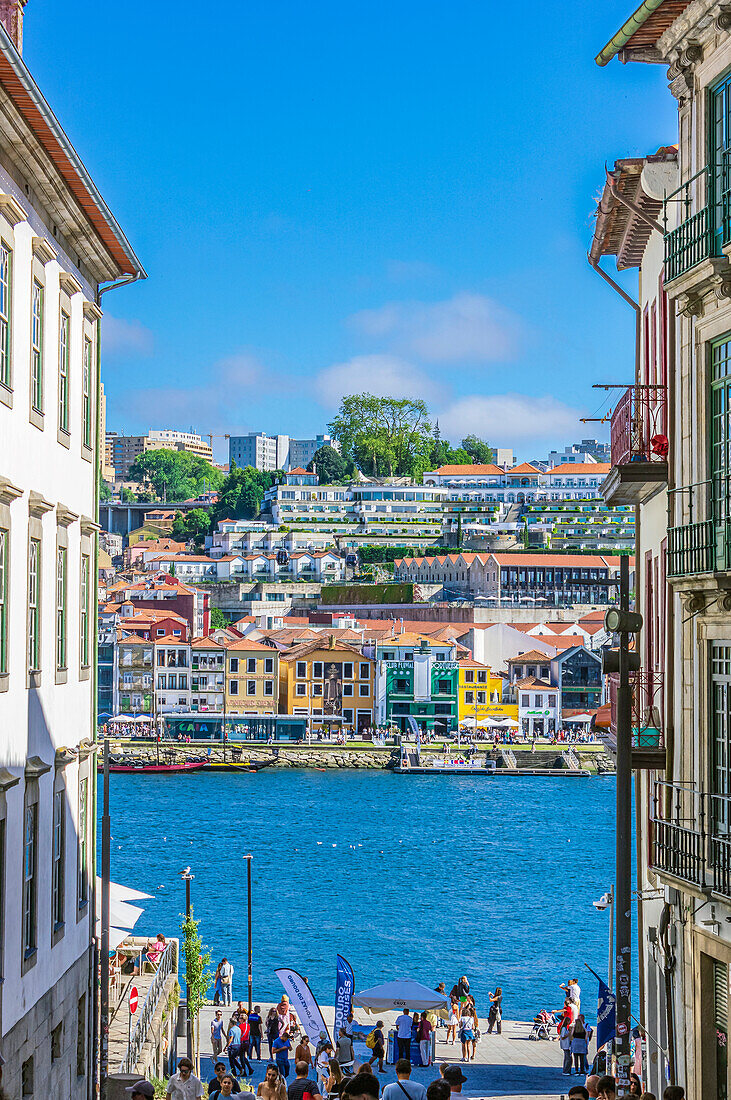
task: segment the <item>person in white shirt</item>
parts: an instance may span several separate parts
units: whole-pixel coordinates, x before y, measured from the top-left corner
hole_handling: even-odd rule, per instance
[[[577,979],[570,979],[567,984],[561,984],[560,988],[565,991],[566,997],[574,1004],[576,1004],[577,1008],[580,1007],[581,990]]]
[[[231,1004],[232,994],[232,979],[234,971],[233,965],[224,956],[219,969],[219,976],[221,984],[221,990],[223,998],[223,1004],[227,1005]]]
[[[178,1061],[178,1071],[170,1078],[166,1094],[167,1100],[200,1100],[203,1096],[203,1086],[201,1081],[192,1074],[193,1067],[192,1062],[184,1057]]]
[[[402,1014],[398,1016],[396,1020],[398,1052],[399,1059],[403,1059],[410,1063],[410,1050],[412,1027],[412,1020],[409,1014],[409,1009],[405,1008]]]

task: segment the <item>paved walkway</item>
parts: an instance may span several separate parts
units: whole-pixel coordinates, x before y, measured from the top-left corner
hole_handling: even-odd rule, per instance
[[[562,1054],[557,1041],[529,1041],[528,1036],[532,1025],[504,1020],[502,1035],[484,1033],[487,1025],[482,1020],[483,1035],[477,1045],[476,1060],[468,1064],[461,1063],[461,1047],[459,1043],[453,1045],[443,1042],[444,1029],[439,1029],[436,1047],[437,1064],[445,1061],[462,1066],[467,1080],[463,1087],[463,1095],[471,1097],[488,1097],[492,1100],[557,1100],[566,1095],[572,1082],[583,1083],[583,1078],[562,1076]],[[202,1078],[207,1082],[213,1075],[209,1035],[214,1009],[206,1006],[201,1015]],[[427,1085],[436,1078],[439,1069],[414,1067],[411,1077]],[[262,1045],[263,1060],[254,1063],[253,1083],[255,1088],[263,1078],[266,1064],[266,1044]],[[356,1062],[370,1059],[370,1052],[362,1041],[356,1044]],[[367,1032],[375,1023],[375,1017],[359,1012],[357,1017]],[[378,1075],[382,1085],[396,1080],[393,1066],[388,1066],[386,1073]],[[394,1021],[396,1013],[383,1013],[379,1016],[389,1025]],[[333,1009],[322,1008],[329,1025],[333,1018]],[[231,1010],[225,1007],[224,1016],[228,1020]],[[264,1017],[270,1005],[261,1005]],[[292,1067],[290,1080],[295,1076]]]

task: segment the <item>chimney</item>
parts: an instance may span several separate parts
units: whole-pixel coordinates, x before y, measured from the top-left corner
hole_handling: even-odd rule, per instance
[[[28,0],[0,0],[0,21],[13,41],[20,55],[23,51],[23,10]]]

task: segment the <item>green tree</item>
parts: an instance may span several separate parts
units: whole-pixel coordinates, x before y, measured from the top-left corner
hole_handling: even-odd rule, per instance
[[[178,541],[185,542],[192,540],[198,545],[202,545],[205,537],[210,531],[210,516],[208,510],[201,508],[195,508],[184,514],[177,511],[171,533],[173,538]]]
[[[185,963],[185,978],[188,991],[187,1006],[195,1048],[197,1046],[195,1025],[199,1012],[205,1001],[206,994],[211,985],[212,976],[210,968],[211,955],[202,943],[198,929],[200,922],[194,919],[192,906],[189,916],[182,916],[181,929],[183,936],[183,952]]]
[[[259,513],[265,491],[280,480],[284,476],[282,471],[260,471],[250,466],[242,468],[234,466],[223,481],[218,493],[218,498],[211,510],[211,530],[223,519],[255,518]]]
[[[307,469],[318,473],[319,484],[331,484],[341,481],[346,477],[347,467],[347,462],[335,448],[327,445],[317,450]]]
[[[168,501],[185,500],[195,497],[207,489],[216,490],[221,486],[224,480],[224,474],[201,457],[185,451],[174,451],[162,448],[145,452],[137,457],[130,468],[129,478],[144,485],[159,499]]]
[[[215,629],[224,628],[230,625],[230,621],[219,607],[210,607],[210,625],[211,629]]]
[[[109,486],[102,478],[100,471],[98,480],[99,490],[99,497],[100,501],[108,501],[112,499],[112,492]]]
[[[417,476],[428,467],[434,439],[426,405],[423,401],[379,396],[364,392],[343,397],[338,414],[328,426],[329,432],[340,441],[343,458],[354,462],[363,473],[372,476]]]
[[[479,464],[490,464],[494,462],[495,458],[495,451],[488,443],[473,434],[462,439],[461,444],[462,449],[467,452],[470,457],[470,461]]]

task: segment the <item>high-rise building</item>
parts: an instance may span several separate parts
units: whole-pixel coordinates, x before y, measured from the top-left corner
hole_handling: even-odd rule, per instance
[[[107,445],[111,444],[112,461],[115,471],[115,479],[119,481],[128,480],[131,466],[140,455],[150,450],[164,449],[186,451],[212,462],[212,449],[209,442],[205,442],[200,435],[168,429],[150,430],[145,436],[121,435],[114,433],[107,433],[106,438]]]
[[[252,432],[245,435],[229,437],[229,465],[235,464],[240,468],[251,466],[263,471],[288,470],[307,466],[318,449],[323,446],[331,446],[339,450],[339,443],[326,434],[307,439],[295,439],[285,435],[270,436],[263,432]]]
[[[94,1094],[92,1029],[98,985],[95,969],[95,876],[96,756],[93,696],[95,652],[96,484],[101,458],[98,436],[100,287],[124,277],[141,278],[145,272],[20,56],[24,0],[5,0],[0,6],[0,499],[0,1051],[4,1060],[3,1087],[9,1097],[40,1095],[86,1100]]]
[[[606,463],[611,462],[611,451],[609,442],[601,442],[595,439],[584,439],[567,447],[562,451],[551,451],[548,456],[547,463],[549,467],[557,466],[569,463],[584,464],[595,462]]]

